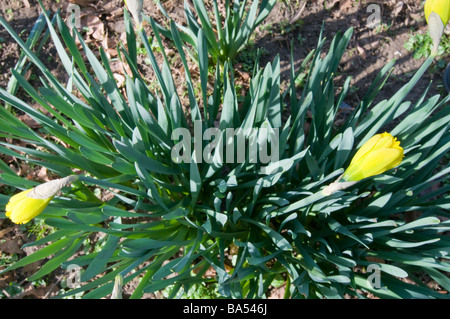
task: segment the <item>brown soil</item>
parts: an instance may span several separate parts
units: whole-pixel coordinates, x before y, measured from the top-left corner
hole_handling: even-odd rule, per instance
[[[412,53],[403,48],[404,44],[414,32],[425,33],[427,28],[422,13],[421,0],[386,1],[316,0],[306,2],[301,0],[280,0],[277,4],[271,14],[255,33],[252,51],[256,48],[264,48],[264,53],[259,63],[262,67],[276,55],[280,55],[282,71],[282,81],[286,82],[289,77],[291,43],[296,67],[298,67],[306,55],[315,48],[323,22],[324,26],[324,36],[330,40],[338,32],[353,27],[354,31],[349,47],[340,66],[337,82],[338,87],[348,75],[352,77],[352,90],[346,101],[350,106],[357,103],[382,67],[393,59],[397,60],[394,70],[378,99],[388,98],[407,82],[424,60],[413,60]],[[84,34],[92,46],[102,46],[112,59],[117,57],[116,43],[124,41],[123,4],[122,0],[105,0],[95,1],[95,5],[88,0],[42,0],[44,7],[54,13],[59,9],[63,18],[68,17],[68,9],[72,1],[81,4],[82,25],[88,27]],[[46,282],[35,285],[26,281],[27,276],[34,272],[43,262],[38,262],[23,268],[10,272],[0,277],[0,297],[2,290],[12,298],[48,298],[56,294],[60,288],[60,281],[65,275],[61,269],[44,278]],[[25,41],[41,10],[37,0],[1,0],[0,12],[14,29]],[[8,219],[0,220],[0,258],[21,258],[33,252],[36,248],[21,249],[23,244],[34,240],[35,236],[29,232],[27,227],[14,225]],[[0,27],[0,88],[6,88],[11,74],[10,69],[14,67],[20,55],[19,47],[4,29]],[[442,76],[443,70],[435,66],[422,79],[408,99],[415,101],[432,79],[433,85],[429,94],[442,93]],[[44,47],[41,55],[44,62],[55,75],[64,79],[66,73],[56,59],[56,51],[51,43],[47,43]],[[166,10],[173,19],[180,22],[184,21],[183,0],[168,0],[162,2]],[[370,3],[378,3],[382,12],[381,27],[371,29],[367,24],[370,13],[366,9]],[[14,159],[5,157],[1,159],[15,167],[20,175],[45,181],[46,172],[40,171],[35,172],[14,162]],[[163,21],[162,17],[153,1],[144,0],[144,12],[159,21]],[[142,57],[142,71],[150,81],[153,73]],[[244,81],[246,76],[245,61],[242,57],[240,62],[237,66]],[[23,291],[14,295],[8,288],[15,283],[23,287]],[[118,81],[124,80],[119,63],[114,70]],[[38,77],[32,78],[33,68],[26,75],[33,81],[39,81]],[[9,195],[8,189],[0,184],[0,192]],[[446,66],[450,61],[450,54],[443,58]],[[174,72],[184,73],[175,69],[182,66],[175,61]],[[20,89],[16,94],[28,101]]]

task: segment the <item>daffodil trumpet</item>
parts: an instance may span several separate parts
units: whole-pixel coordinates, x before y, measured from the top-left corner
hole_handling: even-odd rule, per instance
[[[377,134],[370,138],[356,153],[352,159],[349,166],[337,180],[323,189],[323,193],[326,195],[330,195],[336,191],[345,189],[355,184],[361,180],[369,177],[377,175],[396,167],[402,162],[404,152],[398,140],[390,134],[385,132],[381,134]]]
[[[53,180],[39,185],[31,189],[25,190],[11,197],[6,207],[6,216],[10,218],[15,224],[23,224],[27,223],[32,219],[39,215],[48,205],[54,197],[62,188],[67,186],[78,179],[78,175],[73,175],[63,178]]]

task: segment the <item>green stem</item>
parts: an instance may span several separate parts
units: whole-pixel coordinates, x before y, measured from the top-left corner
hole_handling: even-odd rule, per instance
[[[285,290],[284,294],[283,299],[289,299],[291,295],[290,292],[290,288],[291,280],[289,274],[287,276]]]

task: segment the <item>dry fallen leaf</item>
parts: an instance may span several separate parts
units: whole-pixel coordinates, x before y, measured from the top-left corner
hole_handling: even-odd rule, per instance
[[[366,55],[365,51],[361,46],[357,45],[356,48],[358,52],[359,55],[364,59],[366,59]]]
[[[46,182],[50,180],[48,176],[48,173],[47,168],[43,167],[37,172],[37,175],[38,179]]]
[[[328,9],[333,8],[335,4],[339,2],[341,0],[331,0],[326,2],[326,6]]]
[[[33,129],[37,129],[41,127],[42,126],[38,123],[27,114],[21,114],[23,115],[19,115],[17,118],[25,124],[30,128]]]
[[[103,22],[102,22],[98,16],[91,15],[87,15],[85,19],[85,26],[87,26],[89,30],[86,34],[96,40],[101,41],[105,38],[105,31]]]
[[[15,237],[11,238],[8,238],[4,239],[4,242],[0,244],[0,251],[3,252],[4,252],[10,255],[17,254],[22,254],[23,252],[20,247],[21,246],[18,242],[18,239]]]
[[[402,10],[404,6],[404,5],[403,1],[400,1],[396,3],[395,6],[393,13],[394,17],[397,17],[400,13]]]
[[[341,13],[347,10],[352,7],[353,1],[349,0],[341,0],[339,5],[339,9],[340,13]]]
[[[96,0],[69,0],[69,2],[85,7],[89,5],[95,1]]]
[[[116,73],[114,73],[113,76],[117,83],[117,85],[119,88],[123,87],[126,79],[123,75]]]

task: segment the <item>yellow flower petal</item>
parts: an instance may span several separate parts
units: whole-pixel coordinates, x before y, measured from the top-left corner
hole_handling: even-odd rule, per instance
[[[365,157],[364,162],[360,163],[360,165],[355,166],[354,170],[346,172],[343,178],[348,181],[357,181],[368,177],[373,176],[380,174],[397,166],[401,163],[403,155],[403,151],[393,148],[389,148],[389,149],[373,151]]]
[[[372,151],[378,149],[386,148],[391,146],[393,142],[392,137],[389,133],[381,133],[383,134],[379,134],[375,135],[366,142],[357,152],[352,160],[352,164],[359,161],[366,155]]]
[[[40,214],[48,205],[52,198],[44,199],[36,199],[25,197],[19,202],[14,206],[14,208],[9,215],[9,217],[14,223],[19,224],[23,224],[27,223],[32,219]]]
[[[6,216],[9,217],[11,213],[14,209],[17,204],[33,189],[28,189],[12,196],[9,201],[5,208],[6,212]]]

